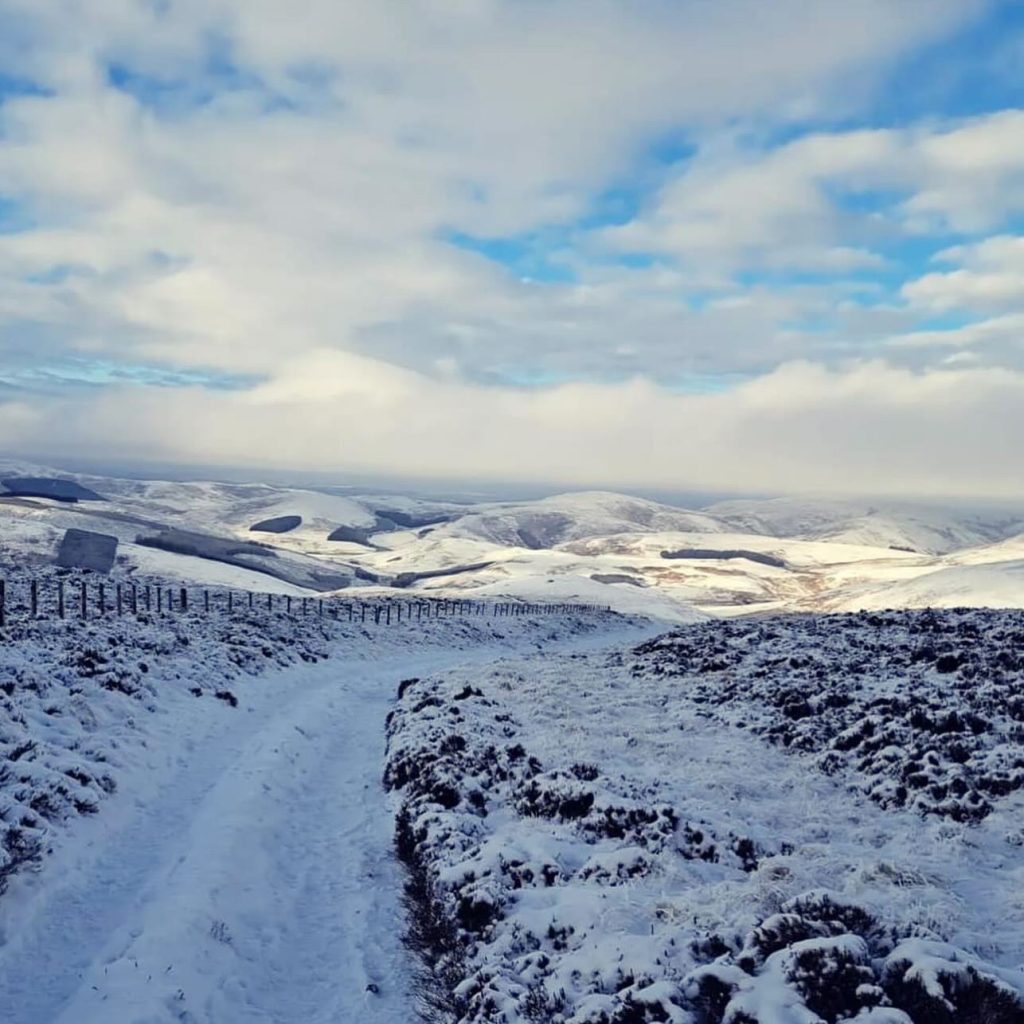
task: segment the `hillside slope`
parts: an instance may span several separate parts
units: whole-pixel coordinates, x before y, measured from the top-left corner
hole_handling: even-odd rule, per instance
[[[974,509],[903,503],[784,498],[720,502],[704,510],[688,510],[616,493],[598,491],[562,494],[534,501],[459,503],[383,494],[335,493],[260,484],[123,480],[65,474],[106,499],[73,504],[0,495],[0,563],[43,565],[51,560],[64,530],[74,526],[119,537],[122,572],[162,572],[169,577],[293,594],[296,587],[356,586],[443,594],[520,595],[531,600],[584,600],[683,623],[698,614],[730,616],[776,611],[914,606],[932,600],[940,604],[1017,604],[1014,562],[1024,557],[1024,508]],[[275,560],[233,559],[234,565],[137,547],[137,536],[170,528],[205,533],[231,541],[259,541]],[[28,477],[60,473],[43,467],[0,461],[0,471]],[[946,572],[971,565],[991,565],[984,573]],[[252,527],[269,523],[276,531],[252,532]]]
[[[1002,540],[1024,530],[1024,510],[1006,508],[984,511],[953,507],[943,508],[905,503],[880,503],[861,501],[787,498],[761,500],[739,500],[713,504],[707,511],[741,531],[773,536],[838,542],[886,548],[891,547],[935,555]]]

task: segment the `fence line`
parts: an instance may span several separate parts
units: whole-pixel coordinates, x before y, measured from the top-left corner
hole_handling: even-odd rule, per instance
[[[14,591],[0,578],[0,628],[13,621],[12,610],[24,608],[23,621],[52,618],[82,621],[147,613],[167,614],[195,612],[208,615],[221,610],[234,614],[237,595],[247,600],[248,610],[259,607],[301,617],[315,616],[365,624],[369,616],[374,625],[394,625],[406,621],[453,617],[488,616],[492,618],[547,615],[592,614],[610,610],[610,606],[579,603],[561,603],[491,602],[444,598],[411,599],[389,598],[373,601],[340,598],[294,597],[290,595],[155,584],[91,582],[83,578],[72,584],[69,593],[66,580],[56,580],[52,587],[41,589],[36,578],[28,581],[22,605],[7,604]]]

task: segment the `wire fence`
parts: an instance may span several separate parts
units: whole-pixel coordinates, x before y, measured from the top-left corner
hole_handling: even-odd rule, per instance
[[[95,581],[83,578],[75,580],[32,579],[15,584],[0,578],[0,628],[17,621],[53,618],[82,621],[126,615],[192,613],[210,614],[262,609],[298,616],[326,616],[338,620],[389,626],[397,623],[455,616],[488,616],[496,618],[521,616],[594,614],[611,610],[609,606],[583,603],[531,603],[519,601],[500,602],[442,598],[406,599],[392,597],[370,600],[289,595],[147,583]]]

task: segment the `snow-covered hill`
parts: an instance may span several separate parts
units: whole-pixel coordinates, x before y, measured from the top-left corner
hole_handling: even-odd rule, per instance
[[[1002,509],[983,511],[959,508],[938,508],[906,503],[880,503],[818,499],[787,498],[761,500],[741,500],[717,503],[706,510],[738,530],[770,536],[815,539],[885,548],[894,548],[935,555],[1002,540],[1024,530],[1024,509]]]
[[[66,528],[78,527],[119,537],[122,572],[160,572],[172,578],[285,592],[304,586],[334,587],[341,575],[352,585],[410,590],[594,601],[675,621],[690,621],[695,614],[736,615],[770,611],[915,606],[921,604],[1020,604],[1018,562],[1024,558],[1024,511],[790,498],[721,502],[703,510],[689,510],[610,492],[575,492],[532,501],[465,504],[398,495],[334,493],[261,484],[143,481],[77,475],[21,463],[0,463],[0,476],[66,476],[102,494],[106,501],[71,503],[0,496],[0,560],[22,565],[49,561]],[[272,560],[234,559],[234,564],[137,546],[137,537],[170,528],[264,545]],[[985,566],[984,572],[964,572],[969,566]]]
[[[652,533],[675,532],[714,533],[726,529],[723,524],[711,516],[610,492],[581,492],[553,496],[535,501],[486,507],[477,512],[470,512],[438,530],[439,535],[466,537],[504,546],[547,550],[578,539],[642,532]]]
[[[959,608],[966,607],[985,608],[1024,608],[1024,559],[986,564],[950,565],[898,583],[867,589],[857,595],[824,602],[831,610],[878,610],[892,608]]]

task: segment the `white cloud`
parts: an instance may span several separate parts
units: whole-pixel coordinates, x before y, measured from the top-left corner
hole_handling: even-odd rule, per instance
[[[977,243],[952,247],[935,255],[936,262],[958,265],[957,270],[930,273],[905,284],[901,292],[911,304],[939,312],[960,309],[988,312],[1024,307],[1024,237],[1002,235],[989,238]]]
[[[905,212],[923,231],[935,224],[966,232],[991,230],[1007,215],[1024,212],[1024,110],[1012,109],[968,121],[948,131],[915,133],[911,156],[917,176],[915,192],[906,203]]]
[[[911,331],[891,338],[889,342],[890,347],[897,348],[946,349],[971,350],[976,359],[987,353],[1004,354],[1008,349],[1024,355],[1024,313],[1012,313],[989,318],[959,327],[940,330]]]
[[[810,135],[770,151],[758,151],[724,140],[709,142],[663,190],[652,210],[631,223],[606,233],[611,243],[633,250],[667,252],[688,261],[731,270],[746,266],[816,267],[837,252],[847,254],[846,264],[872,264],[873,255],[839,247],[854,219],[843,214],[826,190],[826,185],[857,182],[862,188],[871,186],[895,159],[898,140],[889,131],[861,131],[851,133]]]
[[[850,493],[1023,496],[1024,484],[1006,469],[1016,458],[1016,440],[1024,429],[1024,374],[998,370],[960,369],[916,374],[877,362],[834,372],[806,363],[792,363],[726,394],[677,396],[641,379],[615,386],[573,384],[528,393],[507,389],[480,389],[434,380],[381,364],[371,367],[346,354],[320,352],[296,362],[283,379],[257,391],[215,396],[206,391],[122,389],[111,395],[55,400],[33,408],[0,406],[0,426],[13,445],[40,451],[40,429],[46,425],[46,443],[69,455],[104,453],[105,457],[301,469],[389,471],[424,477],[462,475],[473,478],[586,484],[614,480],[621,485]]]
[[[709,139],[692,160],[684,164],[648,209],[630,223],[605,233],[609,244],[629,250],[667,253],[694,264],[717,266],[727,271],[742,268],[842,269],[869,266],[880,258],[869,250],[909,233],[990,230],[1024,209],[1024,110],[1008,110],[951,124],[891,129],[821,132],[766,149],[726,137]]]

